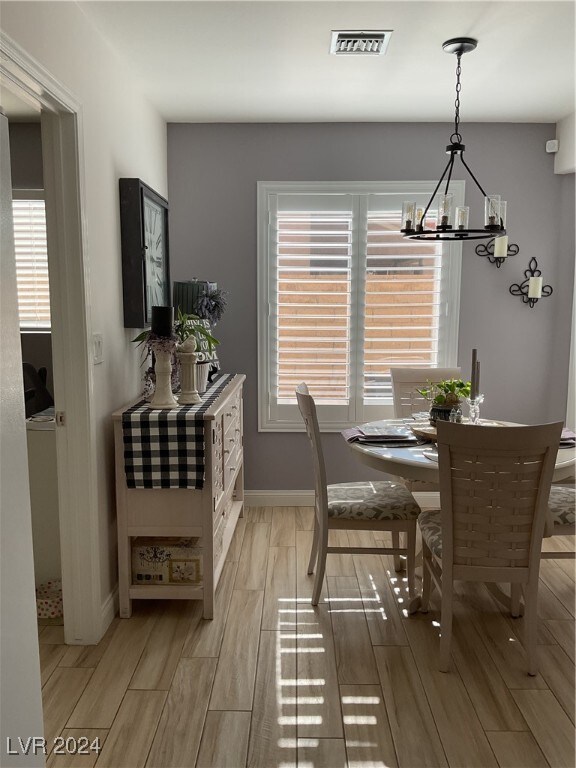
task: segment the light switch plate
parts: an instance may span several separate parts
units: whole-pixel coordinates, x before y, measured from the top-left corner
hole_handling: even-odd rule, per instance
[[[93,361],[94,365],[101,364],[103,361],[103,337],[101,333],[93,333]]]

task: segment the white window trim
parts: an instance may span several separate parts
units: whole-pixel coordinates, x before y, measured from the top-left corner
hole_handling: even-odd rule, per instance
[[[274,195],[290,193],[301,194],[343,194],[350,193],[359,195],[380,194],[406,195],[415,194],[431,195],[438,181],[336,182],[284,182],[258,181],[257,186],[257,304],[258,326],[258,430],[262,432],[304,432],[304,426],[295,405],[293,417],[280,421],[272,417],[271,411],[270,360],[271,345],[269,320],[271,309],[269,300],[271,232],[269,217],[264,215],[270,208],[269,199]],[[439,365],[450,367],[457,365],[458,335],[459,328],[462,246],[460,242],[443,241],[448,267],[447,277],[444,284],[447,294],[443,302],[446,319],[443,348],[439,349]],[[323,423],[319,408],[319,419],[322,432],[335,432],[362,421],[393,416],[393,405],[363,406],[361,414],[357,414],[351,409],[349,421]],[[466,183],[462,180],[452,180],[449,188],[454,195],[454,206],[464,205]],[[355,333],[354,323],[350,332]],[[354,389],[359,382],[353,382]]]

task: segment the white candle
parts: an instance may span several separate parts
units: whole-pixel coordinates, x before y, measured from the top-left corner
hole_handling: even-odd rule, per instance
[[[538,299],[542,297],[542,287],[543,277],[529,277],[528,294],[528,298],[533,298]]]
[[[508,245],[508,236],[502,236],[495,239],[494,250],[494,258],[506,258],[508,254],[507,255]]]

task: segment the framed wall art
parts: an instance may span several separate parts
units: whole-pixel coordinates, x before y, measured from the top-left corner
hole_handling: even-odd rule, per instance
[[[124,328],[140,328],[151,324],[151,306],[169,306],[171,302],[169,260],[168,217],[169,206],[167,201],[138,178],[121,178],[119,182],[120,196],[121,237],[124,316]]]

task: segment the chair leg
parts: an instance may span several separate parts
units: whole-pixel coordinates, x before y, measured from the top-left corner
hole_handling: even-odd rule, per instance
[[[415,559],[416,537],[416,521],[408,528],[406,533],[407,541],[407,574],[408,588],[410,599],[415,595]]]
[[[453,582],[443,578],[442,583],[441,616],[440,661],[439,666],[440,672],[448,672],[450,665],[450,652],[452,632],[453,596]]]
[[[422,567],[423,572],[422,591],[420,611],[427,614],[429,607],[429,599],[431,590],[432,582],[430,570],[431,557],[431,552],[426,543],[422,540],[422,556],[423,560]]]
[[[511,587],[510,608],[511,616],[517,619],[521,614],[520,601],[522,589],[520,583],[512,583]]]
[[[328,539],[328,532],[326,529],[323,536],[319,537],[318,546],[318,555],[316,565],[316,572],[311,602],[314,606],[318,605],[324,579],[327,553]]]
[[[538,579],[533,579],[525,588],[524,592],[525,600],[524,629],[524,635],[525,649],[528,661],[528,675],[533,676],[538,674],[537,655],[537,610],[538,588]]]
[[[400,555],[394,555],[394,568],[397,573],[403,570],[403,563],[402,559]],[[392,534],[392,542],[393,548],[400,548],[400,535],[398,531],[394,531]]]
[[[415,593],[415,575],[416,521],[407,529],[407,575],[409,598],[407,609],[409,614],[417,613],[421,606],[421,597]]]
[[[309,562],[308,567],[307,574],[310,575],[314,572],[314,568],[316,564],[318,547],[318,542],[319,530],[318,521],[315,512],[314,519],[314,525],[313,538]]]

